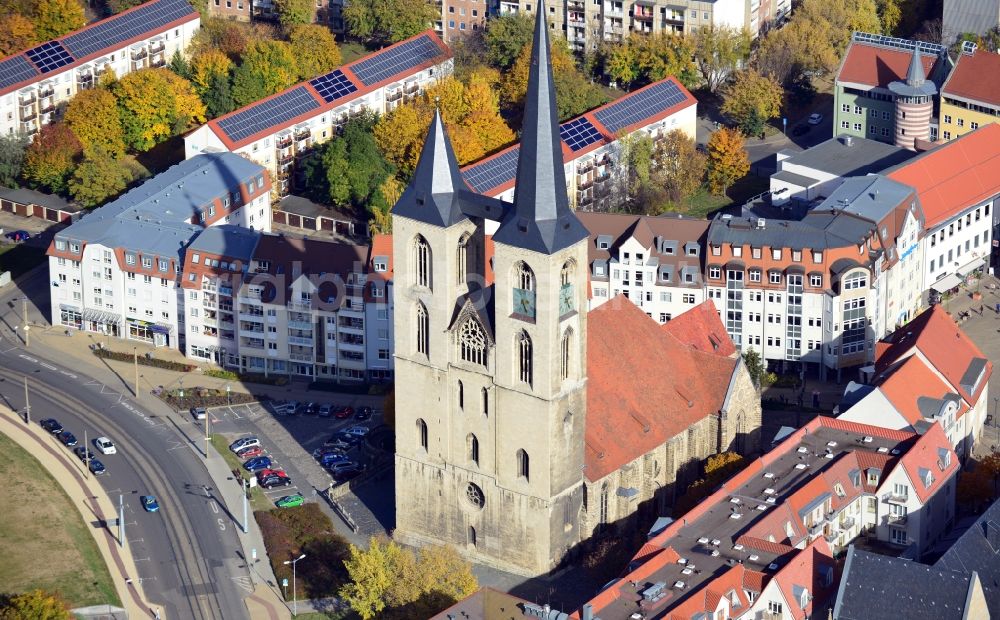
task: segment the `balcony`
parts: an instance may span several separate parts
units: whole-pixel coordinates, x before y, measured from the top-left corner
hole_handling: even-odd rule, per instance
[[[264,345],[263,341],[249,340],[244,340],[239,346],[245,348],[257,349],[264,350]]]
[[[809,535],[814,537],[823,534],[824,524],[823,522],[819,522],[814,525],[808,528]]]
[[[567,21],[571,24],[585,25],[585,16],[583,12],[569,12]]]
[[[23,122],[27,122],[32,121],[38,116],[33,106],[31,107],[26,106],[21,108],[20,113],[20,120]]]
[[[293,361],[313,362],[314,356],[310,354],[293,353],[289,353],[288,358]]]
[[[402,89],[397,89],[387,93],[386,98],[387,102],[394,102],[399,100],[403,98],[403,93]]]
[[[652,22],[654,18],[653,10],[650,8],[644,8],[640,10],[638,8],[633,11],[633,18],[637,20],[644,21]]]
[[[841,519],[839,525],[840,529],[845,531],[849,530],[853,528],[855,524],[855,520],[852,516]]]
[[[263,321],[263,314],[257,314],[253,313],[245,312],[241,310],[239,313],[239,320],[258,321]]]
[[[162,54],[153,54],[150,58],[150,66],[156,68],[160,68],[166,66],[165,56]]]
[[[891,503],[904,504],[908,498],[908,494],[898,494],[894,492],[888,492],[883,495],[883,502],[887,503]]]
[[[56,105],[54,98],[55,97],[49,96],[41,99],[39,103],[39,111],[42,113],[50,113],[55,111]]]
[[[161,41],[154,41],[149,44],[149,54],[157,54],[165,51],[165,42]]]
[[[31,91],[27,93],[21,93],[19,96],[19,101],[20,105],[24,106],[28,106],[34,104],[36,100],[36,96],[34,91]]]
[[[38,94],[39,98],[53,97],[55,93],[54,88],[51,84],[41,86]]]
[[[291,320],[287,322],[290,329],[295,329],[305,331],[311,331],[313,328],[313,323],[306,321],[297,321]]]
[[[144,60],[148,55],[146,49],[139,49],[137,50],[133,50],[130,55],[132,62]]]
[[[581,11],[581,12],[585,10],[585,2],[578,0],[569,0],[567,4],[567,8],[572,11]]]
[[[284,166],[292,163],[294,159],[294,155],[290,149],[284,150],[280,151],[278,156],[277,161],[278,166]]]
[[[415,95],[419,93],[420,89],[420,85],[416,82],[413,82],[405,84],[404,89],[404,94],[409,95]]]
[[[288,336],[287,339],[288,343],[294,345],[306,347],[313,347],[313,340],[311,337],[295,336]]]
[[[907,523],[908,515],[890,514],[887,517],[888,524],[893,526],[904,525]]]
[[[288,148],[292,146],[292,138],[291,134],[286,134],[279,137],[276,141],[276,148],[280,150]]]

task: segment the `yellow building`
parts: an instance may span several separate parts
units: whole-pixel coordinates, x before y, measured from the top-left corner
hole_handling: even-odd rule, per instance
[[[950,76],[941,89],[939,140],[946,141],[954,139],[985,124],[1000,122],[1000,55],[976,49],[975,45],[967,44]]]

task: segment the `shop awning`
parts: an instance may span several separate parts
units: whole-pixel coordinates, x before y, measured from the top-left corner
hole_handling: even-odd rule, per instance
[[[115,313],[97,309],[85,309],[82,314],[83,320],[106,324],[109,325],[119,325],[121,322],[121,317]]]
[[[930,288],[941,293],[947,292],[954,288],[958,287],[962,281],[959,276],[952,274],[947,275],[931,285]]]
[[[963,277],[983,266],[985,261],[985,257],[981,257],[975,259],[956,269],[956,272]]]
[[[168,324],[156,323],[151,326],[152,331],[155,333],[169,334],[173,332],[173,326]]]

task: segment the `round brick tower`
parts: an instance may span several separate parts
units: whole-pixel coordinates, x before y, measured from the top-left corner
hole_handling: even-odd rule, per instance
[[[933,110],[933,97],[937,92],[937,87],[933,82],[927,81],[921,60],[919,48],[915,46],[905,81],[896,81],[889,84],[889,89],[893,92],[895,99],[895,146],[916,151],[915,140],[928,141],[930,136],[930,126]]]

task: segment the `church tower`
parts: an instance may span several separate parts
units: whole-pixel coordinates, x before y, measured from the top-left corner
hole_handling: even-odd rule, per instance
[[[440,116],[435,116],[413,180],[393,210],[396,342],[396,537],[406,543],[448,543],[475,561],[525,575],[537,575],[552,569],[580,539],[586,398],[587,231],[569,208],[544,7],[538,6],[514,200],[510,206],[473,193],[462,180]],[[496,282],[486,283],[484,218],[499,220],[492,259]]]

